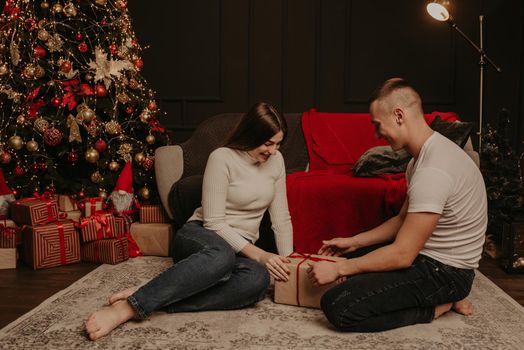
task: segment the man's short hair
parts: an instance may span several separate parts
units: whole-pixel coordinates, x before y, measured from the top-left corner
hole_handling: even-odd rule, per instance
[[[420,99],[417,92],[409,82],[402,78],[392,78],[385,81],[380,85],[377,88],[371,95],[369,101],[369,105],[373,102],[384,98],[389,96],[393,92],[398,90],[407,88],[413,93]]]

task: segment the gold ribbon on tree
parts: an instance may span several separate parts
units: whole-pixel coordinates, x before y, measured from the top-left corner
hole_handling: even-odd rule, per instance
[[[70,142],[76,141],[80,143],[83,141],[82,140],[78,123],[77,119],[72,115],[70,114],[67,119],[67,124],[70,129],[69,138],[69,142]]]

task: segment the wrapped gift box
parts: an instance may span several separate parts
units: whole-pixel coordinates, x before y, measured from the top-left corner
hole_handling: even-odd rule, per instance
[[[12,269],[16,268],[17,252],[16,248],[0,248],[0,269]]]
[[[15,248],[17,243],[21,243],[21,237],[20,230],[17,226],[12,220],[5,219],[0,221],[0,248]]]
[[[275,281],[275,290],[274,299],[275,303],[301,306],[315,308],[320,308],[320,300],[325,291],[334,286],[337,282],[321,286],[314,286],[308,276],[307,271],[309,264],[318,261],[327,261],[334,262],[346,260],[345,258],[328,256],[310,255],[304,255],[295,253],[288,257],[291,262],[287,264],[290,270],[289,280],[287,282]]]
[[[58,209],[56,200],[52,199],[45,199],[28,198],[20,200],[11,203],[11,216],[12,220],[19,224],[24,224],[32,226],[46,224],[52,222],[57,221],[58,217]]]
[[[116,228],[119,237],[125,234],[130,232],[130,228],[133,222],[133,218],[129,215],[121,214],[116,214],[119,216],[115,216]]]
[[[56,196],[58,207],[59,210],[63,212],[75,211],[79,209],[77,203],[77,201],[70,196],[68,195],[62,195],[60,194]]]
[[[108,264],[116,264],[124,261],[129,258],[128,249],[128,242],[126,237],[120,237],[122,238],[99,240],[87,243],[81,247],[82,261],[97,262]]]
[[[117,226],[115,217],[109,213],[102,213],[100,212],[96,214],[89,217],[83,218],[80,220],[77,226],[80,228],[80,235],[83,243],[92,241],[112,238],[116,238],[120,236],[121,232]]]
[[[169,223],[170,220],[167,214],[161,205],[140,205],[140,223],[144,224],[149,223]]]
[[[169,256],[169,250],[173,234],[171,224],[153,223],[148,224],[136,223],[131,224],[131,235],[136,242],[140,250],[143,255],[162,256]]]
[[[82,214],[80,210],[73,210],[71,211],[59,211],[59,212],[58,216],[59,220],[71,220],[75,222],[79,222],[82,216]]]
[[[85,217],[89,217],[93,215],[98,211],[101,211],[103,208],[103,198],[101,197],[92,197],[84,200],[83,203],[84,205],[82,211],[83,209],[83,214]]]
[[[23,258],[26,263],[34,269],[39,269],[52,267],[79,262],[80,260],[80,246],[79,237],[72,221],[60,221],[50,224],[31,227],[26,227],[22,230],[23,248]]]

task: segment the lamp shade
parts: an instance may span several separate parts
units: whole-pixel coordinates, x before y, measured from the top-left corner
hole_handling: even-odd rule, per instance
[[[449,0],[435,0],[431,2],[426,6],[426,8],[428,13],[435,19],[439,21],[448,21],[450,17],[450,5],[451,5]]]

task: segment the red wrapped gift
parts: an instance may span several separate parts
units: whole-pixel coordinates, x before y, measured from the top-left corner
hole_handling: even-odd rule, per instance
[[[21,239],[20,230],[12,220],[5,219],[0,221],[0,248],[15,248],[17,243],[21,243]]]
[[[99,262],[109,264],[116,264],[126,260],[129,258],[128,249],[128,242],[126,237],[120,237],[122,238],[101,240],[90,242],[82,246],[81,250],[82,254],[82,261]]]
[[[70,195],[64,195],[60,194],[56,196],[56,197],[59,210],[65,212],[74,211],[79,209],[78,206],[77,200],[72,198]]]
[[[125,234],[130,232],[130,227],[133,222],[133,218],[129,215],[121,214],[117,214],[117,216],[115,216],[116,225],[119,236],[121,236]]]
[[[97,211],[101,211],[103,208],[103,198],[101,197],[90,197],[92,198],[88,198],[83,201],[84,206],[82,210],[85,217],[88,217],[94,215]]]
[[[112,214],[99,212],[91,216],[86,218],[82,218],[77,225],[80,229],[82,242],[87,242],[111,238],[115,238],[121,235],[117,226],[115,218]]]
[[[25,198],[11,203],[11,214],[12,220],[19,224],[26,224],[32,226],[50,223],[58,220],[58,209],[56,200],[42,196],[39,198]]]
[[[140,205],[140,223],[144,224],[149,223],[168,223],[171,221],[165,211],[161,205]]]
[[[82,214],[80,210],[73,210],[71,211],[59,211],[59,212],[58,216],[59,220],[71,220],[77,222],[79,222],[82,216]]]
[[[309,266],[308,262],[312,263],[320,261],[326,261],[334,263],[338,261],[346,260],[345,258],[329,256],[312,255],[306,254],[294,253],[287,257],[291,262],[286,264],[290,270],[289,280],[287,282],[275,281],[274,299],[275,303],[285,304],[316,308],[320,308],[320,300],[323,294],[330,288],[334,286],[337,282],[321,286],[314,286],[307,274],[307,270]]]
[[[61,221],[50,224],[32,227],[27,226],[22,230],[23,248],[23,260],[34,269],[39,269],[52,267],[79,262],[80,260],[80,246],[79,237],[72,221]]]

